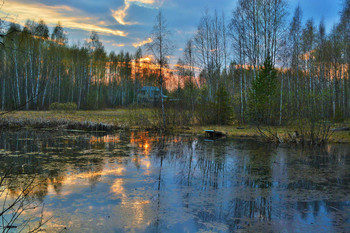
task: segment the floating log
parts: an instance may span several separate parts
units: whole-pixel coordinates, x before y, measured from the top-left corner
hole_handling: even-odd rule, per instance
[[[205,136],[208,138],[218,138],[226,136],[223,132],[212,130],[204,130],[205,132]]]

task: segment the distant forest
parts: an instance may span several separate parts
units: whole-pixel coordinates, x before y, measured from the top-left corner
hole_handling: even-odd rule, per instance
[[[54,102],[64,103],[73,102],[77,104],[78,109],[92,109],[113,108],[121,106],[134,106],[138,104],[137,96],[142,86],[158,86],[162,83],[170,107],[181,110],[186,122],[195,121],[204,124],[229,124],[235,121],[246,123],[255,122],[275,125],[284,124],[294,119],[303,118],[319,120],[341,121],[350,117],[350,0],[343,1],[343,7],[340,13],[340,20],[327,34],[324,21],[318,22],[308,18],[303,25],[302,10],[299,6],[292,12],[288,12],[287,3],[283,0],[239,0],[230,17],[213,10],[204,11],[194,35],[183,48],[183,53],[175,66],[170,66],[166,55],[161,62],[165,69],[159,69],[159,65],[150,54],[149,47],[138,48],[135,54],[127,52],[107,52],[97,34],[92,32],[90,38],[83,43],[73,45],[69,43],[63,25],[58,24],[51,32],[44,21],[35,22],[28,20],[23,27],[13,23],[0,22],[1,35],[0,46],[0,107],[2,111],[11,109],[46,110]],[[164,77],[164,82],[159,82],[159,76]]]

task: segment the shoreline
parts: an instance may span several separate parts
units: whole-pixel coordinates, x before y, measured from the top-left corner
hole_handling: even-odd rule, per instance
[[[73,130],[89,132],[104,132],[111,133],[120,130],[132,130],[157,131],[160,129],[151,124],[145,125],[141,125],[132,117],[136,110],[148,115],[150,119],[152,117],[149,109],[129,110],[131,109],[117,109],[115,110],[105,110],[87,111],[65,112],[43,111],[19,111],[0,117],[0,130],[7,130],[33,129],[38,130],[58,130],[62,129],[67,130]],[[191,126],[180,126],[172,128],[170,133],[198,135],[204,135],[204,130],[216,130],[224,133],[227,138],[238,139],[253,139],[258,140],[263,139],[254,126],[244,125],[230,125],[226,126],[216,125],[193,125]],[[339,143],[350,144],[350,131],[333,131],[328,143]],[[288,127],[272,127],[278,132],[282,134]]]

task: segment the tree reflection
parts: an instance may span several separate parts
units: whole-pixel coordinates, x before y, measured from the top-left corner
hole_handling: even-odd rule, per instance
[[[272,230],[270,223],[286,216],[287,221],[297,221],[293,213],[296,209],[304,221],[309,223],[310,213],[315,217],[324,209],[330,213],[337,209],[344,211],[345,203],[339,203],[340,208],[334,207],[326,199],[336,200],[335,195],[342,199],[346,198],[336,191],[341,185],[348,185],[349,180],[349,173],[344,165],[349,166],[349,160],[345,161],[347,152],[342,149],[340,155],[335,148],[329,153],[323,148],[316,150],[308,148],[299,148],[296,153],[289,149],[287,155],[283,155],[286,149],[281,148],[277,149],[267,145],[255,146],[259,143],[255,143],[244,150],[239,145],[231,151],[224,151],[225,146],[215,146],[204,144],[194,147],[188,146],[185,150],[185,160],[181,161],[181,170],[178,174],[179,185],[192,187],[192,189],[184,188],[183,201],[184,208],[190,208],[196,217],[199,230],[204,225],[200,223],[209,222],[225,222],[231,231],[255,225],[259,222],[266,223],[262,226]],[[196,207],[197,200],[202,196],[206,197],[200,201],[204,204]],[[346,223],[345,219],[342,224]],[[244,156],[240,156],[243,152]]]
[[[335,145],[316,148],[284,148],[247,140],[221,140],[213,142],[206,142],[199,138],[160,135],[143,132],[125,132],[114,135],[67,134],[63,132],[49,133],[21,132],[10,132],[0,140],[0,172],[4,173],[9,164],[14,164],[5,187],[13,197],[24,187],[19,184],[28,177],[32,177],[36,185],[29,196],[40,203],[53,194],[69,198],[63,203],[70,205],[77,198],[75,194],[83,195],[77,199],[92,208],[89,212],[93,217],[97,208],[102,214],[110,207],[113,223],[109,223],[111,231],[135,230],[156,231],[182,231],[184,226],[191,231],[207,230],[216,231],[235,231],[241,229],[245,231],[279,231],[285,227],[293,226],[293,230],[305,231],[319,229],[313,224],[318,219],[328,231],[342,231],[349,223],[347,212],[349,208],[348,197],[350,174],[349,147]],[[75,221],[82,221],[86,216],[74,216]],[[75,211],[73,207],[69,206],[65,211]],[[80,206],[84,212],[88,206]],[[103,225],[107,224],[106,220],[101,220]]]
[[[9,232],[15,229],[19,232],[25,231],[30,232],[39,232],[44,225],[51,219],[46,216],[44,220],[43,210],[44,206],[41,206],[41,202],[36,201],[35,199],[41,199],[42,195],[40,187],[40,183],[36,183],[34,178],[29,176],[18,179],[18,177],[11,175],[11,168],[7,168],[9,169],[3,173],[0,173],[0,215],[1,223],[0,228],[2,232]],[[41,212],[37,213],[37,209],[41,209]],[[35,224],[31,222],[36,219]],[[38,198],[33,198],[35,196]]]

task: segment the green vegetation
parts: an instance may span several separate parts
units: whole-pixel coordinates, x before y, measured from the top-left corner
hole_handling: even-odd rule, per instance
[[[72,102],[66,103],[61,103],[56,102],[52,103],[49,107],[50,110],[57,111],[71,112],[75,112],[77,109],[77,104]]]
[[[276,106],[278,106],[277,73],[272,64],[270,56],[268,56],[265,61],[259,72],[259,74],[256,79],[252,81],[251,87],[248,94],[248,112],[250,121],[257,124],[274,125],[277,123],[277,119],[278,113],[276,110]]]

